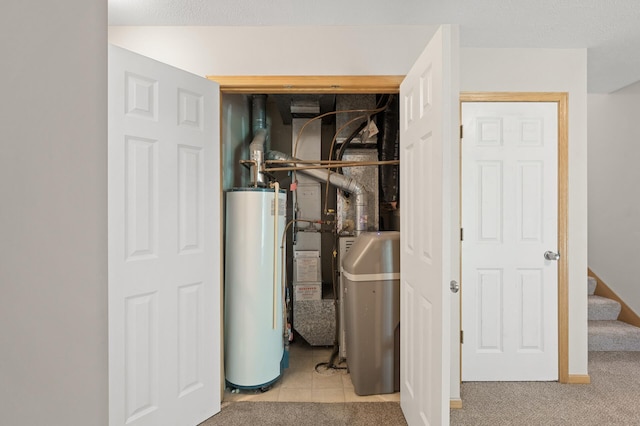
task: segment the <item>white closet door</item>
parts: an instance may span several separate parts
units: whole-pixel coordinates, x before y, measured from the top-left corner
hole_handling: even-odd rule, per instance
[[[557,103],[550,102],[463,102],[462,107],[464,139],[462,143],[462,225],[464,229],[462,248],[463,277],[462,316],[464,334],[462,379],[466,381],[529,381],[558,379],[558,263],[544,258],[545,251],[557,252],[558,230],[558,138]]]
[[[109,255],[109,424],[113,426],[128,425],[196,425],[220,410],[220,264],[219,89],[215,83],[114,46],[109,46],[108,225]]]
[[[451,226],[457,226],[457,212],[453,208],[458,190],[452,177],[457,171],[457,158],[453,158],[458,141],[458,103],[457,58],[458,40],[456,27],[443,26],[435,34],[400,86],[400,140],[401,182],[400,186],[401,226],[401,406],[409,425],[449,425],[450,375],[450,297],[449,282],[455,269],[452,257],[453,234]]]

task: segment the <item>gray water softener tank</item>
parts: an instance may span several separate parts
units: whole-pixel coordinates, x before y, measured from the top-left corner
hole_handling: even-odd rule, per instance
[[[356,394],[361,395],[392,393],[400,390],[400,371],[399,367],[400,335],[400,242],[399,232],[368,232],[360,235],[356,240],[342,262],[345,287],[344,293],[345,313],[346,355],[348,367]]]

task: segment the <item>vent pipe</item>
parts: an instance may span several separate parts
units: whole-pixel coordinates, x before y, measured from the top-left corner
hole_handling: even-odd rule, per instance
[[[252,95],[252,131],[254,135],[260,129],[267,129],[266,112],[266,103],[267,95],[264,94]]]
[[[252,95],[252,129],[253,139],[249,147],[249,156],[253,163],[251,167],[251,182],[252,186],[266,186],[266,179],[262,172],[263,168],[265,147],[267,142],[267,138],[266,103],[267,95]]]
[[[366,191],[363,185],[354,179],[338,173],[330,172],[328,175],[326,170],[316,169],[300,169],[297,172],[305,175],[319,182],[326,182],[328,177],[329,183],[353,195],[355,206],[355,212],[356,216],[355,225],[355,234],[358,235],[367,230],[368,221],[366,209],[367,205],[367,196]],[[289,161],[293,163],[299,160],[287,154],[277,151],[268,151],[266,155],[266,159],[273,160]]]
[[[267,129],[258,129],[255,133],[252,141],[249,146],[250,155],[250,159],[253,163],[250,169],[252,186],[259,186],[263,187],[266,186],[265,177],[262,171],[264,160],[264,149],[267,133]]]

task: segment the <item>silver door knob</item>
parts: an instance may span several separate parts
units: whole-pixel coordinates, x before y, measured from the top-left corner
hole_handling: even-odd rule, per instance
[[[452,293],[457,293],[459,290],[459,285],[456,280],[452,280],[450,283],[450,289]]]
[[[545,259],[550,260],[556,261],[560,259],[560,255],[561,254],[550,251],[546,251],[544,254]]]

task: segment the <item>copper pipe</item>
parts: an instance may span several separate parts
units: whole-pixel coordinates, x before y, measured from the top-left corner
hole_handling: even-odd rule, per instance
[[[389,160],[387,161],[365,162],[349,162],[345,161],[338,164],[312,165],[308,165],[297,167],[294,166],[290,167],[272,167],[264,169],[271,172],[282,171],[296,171],[318,169],[336,169],[340,167],[344,168],[349,167],[371,166],[386,165],[395,165],[399,164],[399,160]]]

